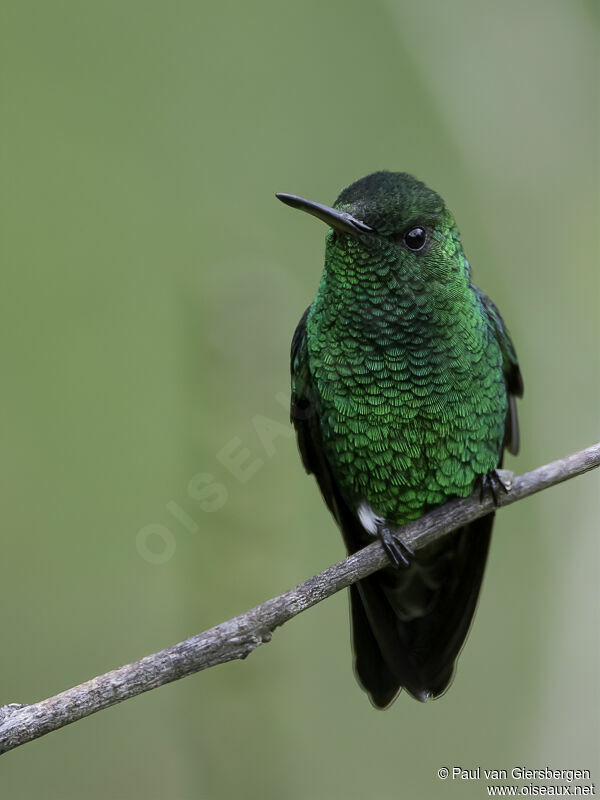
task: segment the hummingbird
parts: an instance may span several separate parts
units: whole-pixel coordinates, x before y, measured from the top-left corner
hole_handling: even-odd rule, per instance
[[[291,415],[304,468],[315,476],[322,495],[339,528],[349,555],[378,539],[389,557],[389,565],[349,588],[355,675],[376,708],[388,708],[402,689],[420,702],[440,696],[451,683],[457,658],[468,633],[480,591],[494,518],[493,512],[412,553],[394,530],[452,499],[465,497],[477,489],[497,491],[504,450],[518,454],[519,432],[515,399],[523,395],[523,383],[513,343],[497,307],[471,280],[471,271],[454,217],[438,194],[407,173],[379,171],[356,181],[342,191],[332,207],[289,194],[276,194],[283,203],[312,215],[328,224],[324,268],[316,296],[299,321],[291,344]]]

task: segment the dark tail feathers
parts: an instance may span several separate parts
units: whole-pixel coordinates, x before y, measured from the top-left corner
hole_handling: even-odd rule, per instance
[[[457,657],[466,638],[476,606],[484,571],[494,517],[492,513],[460,529],[436,544],[417,552],[414,563],[405,571],[385,569],[367,578],[350,589],[355,669],[358,679],[376,707],[385,709],[403,688],[421,702],[441,695],[451,682]],[[348,545],[354,538],[346,527],[344,534]]]

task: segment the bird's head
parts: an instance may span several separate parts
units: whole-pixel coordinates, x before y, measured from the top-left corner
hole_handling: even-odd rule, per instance
[[[286,204],[309,213],[331,226],[327,239],[326,268],[343,281],[372,281],[377,275],[389,288],[411,284],[413,288],[434,284],[443,287],[469,282],[468,264],[463,254],[458,231],[453,218],[439,195],[409,174],[382,171],[371,174],[355,182],[342,191],[331,208],[293,195],[276,194]]]

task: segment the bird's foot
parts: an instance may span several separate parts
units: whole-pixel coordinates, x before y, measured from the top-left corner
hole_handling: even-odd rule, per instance
[[[486,474],[481,476],[480,487],[480,503],[484,500],[486,492],[490,493],[495,507],[498,507],[498,494],[500,490],[507,495],[512,486],[514,475],[511,471],[502,469],[494,469]]]
[[[388,557],[396,569],[405,569],[409,567],[414,554],[412,550],[401,540],[399,536],[386,527],[380,527],[378,530],[378,537]]]

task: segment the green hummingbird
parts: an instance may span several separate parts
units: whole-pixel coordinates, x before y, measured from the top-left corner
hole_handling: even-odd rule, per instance
[[[504,449],[517,454],[519,439],[515,397],[522,397],[523,384],[513,343],[497,307],[473,282],[455,221],[439,195],[409,174],[380,171],[364,177],[343,190],[332,207],[287,194],[276,194],[282,202],[320,218],[331,227],[326,238],[325,265],[316,297],[302,317],[291,343],[292,415],[304,468],[315,476],[324,499],[339,527],[349,554],[379,538],[390,560],[390,566],[350,587],[355,674],[376,708],[387,708],[403,688],[420,702],[440,695],[448,688],[473,616],[483,576],[494,516],[493,512],[412,554],[392,531],[453,498],[468,496],[476,487],[496,489]]]

